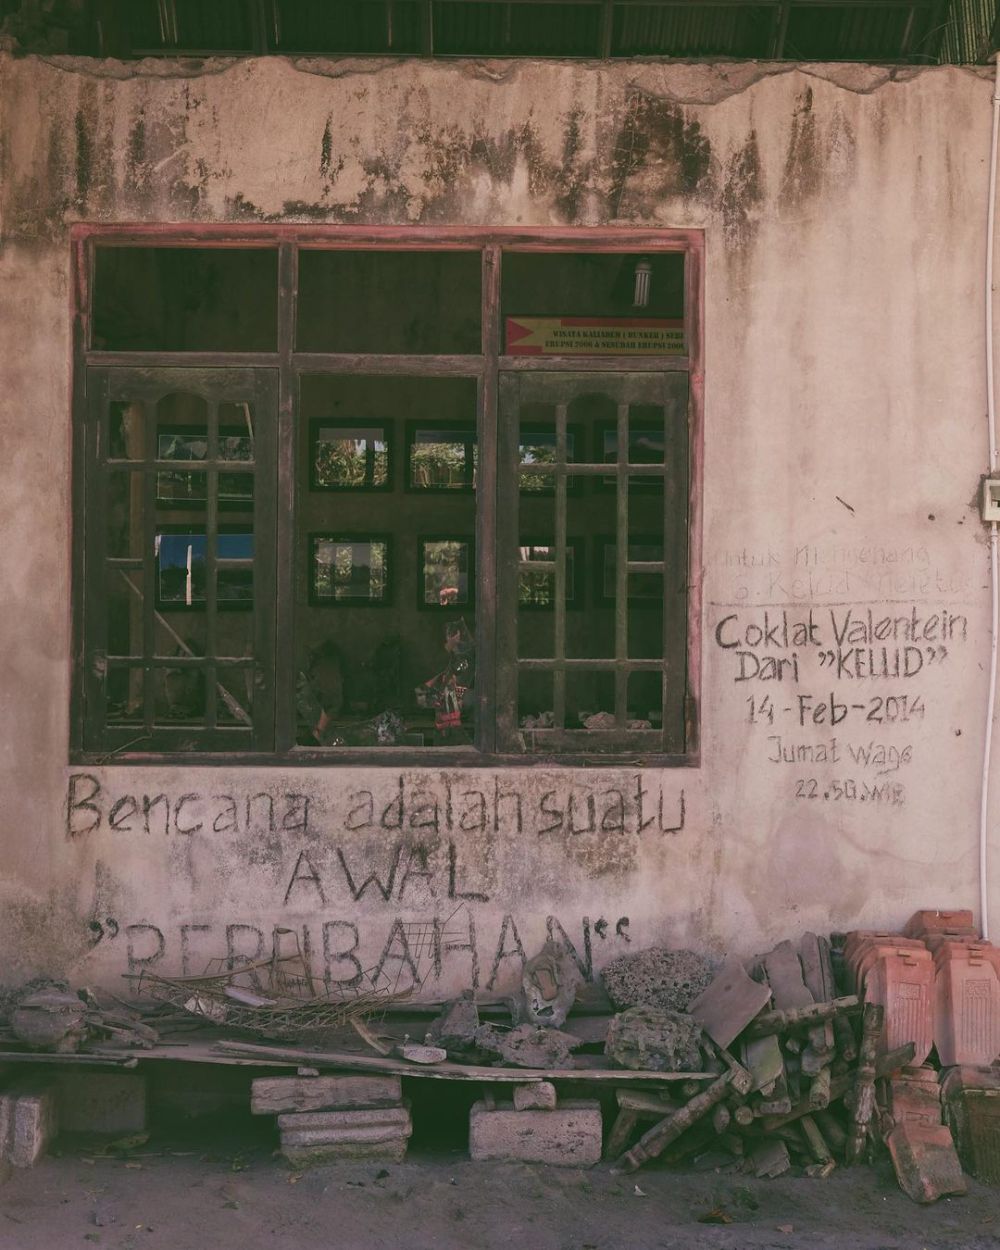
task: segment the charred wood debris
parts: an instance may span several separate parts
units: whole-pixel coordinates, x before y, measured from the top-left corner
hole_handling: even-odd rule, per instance
[[[181,994],[117,997],[50,981],[30,983],[0,1002],[0,1059],[34,1054],[134,1067],[145,1050],[198,1043],[227,1057],[299,1065],[299,1071],[379,1072],[481,1081],[487,1094],[514,1081],[561,1080],[614,1093],[614,1116],[605,1126],[604,1159],[620,1172],[633,1172],[650,1162],[739,1171],[767,1178],[790,1172],[825,1179],[836,1167],[869,1162],[888,1150],[903,1189],[919,1202],[965,1189],[948,1127],[942,1126],[938,1052],[932,1049],[932,981],[920,1011],[902,1010],[885,965],[923,942],[897,934],[859,932],[827,938],[807,932],[797,944],[787,940],[747,963],[731,959],[720,966],[691,951],[654,948],[618,957],[596,982],[585,982],[571,953],[551,942],[525,964],[519,994],[503,1001],[465,993],[444,1005],[391,1000],[344,1021],[340,1037],[288,1024],[280,1034],[207,1008],[196,978],[174,980]],[[977,1068],[951,1068],[940,1074],[980,1072],[983,1085],[1000,1088],[1000,1071],[991,1052]],[[269,1001],[237,986],[234,973],[228,999],[239,1005]],[[962,926],[948,940],[979,952],[987,946]],[[1000,964],[990,965],[1000,993]]]

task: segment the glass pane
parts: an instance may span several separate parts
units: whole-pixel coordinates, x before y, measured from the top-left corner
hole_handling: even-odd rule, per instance
[[[138,657],[143,656],[143,616],[142,612],[145,590],[145,575],[142,569],[108,568],[107,573],[106,592],[107,614],[107,652],[109,656]]]
[[[424,537],[419,540],[421,579],[419,589],[422,606],[471,608],[474,604],[474,545],[471,538],[457,539]]]
[[[553,679],[551,673],[542,672],[520,671],[518,679],[518,727],[523,730],[540,729],[550,729],[554,727],[553,712]]]
[[[145,410],[142,402],[132,401],[117,401],[110,404],[109,409],[108,459],[141,460],[146,456],[145,439]]]
[[[310,352],[405,354],[479,354],[481,350],[481,258],[479,252],[402,252],[302,250],[299,255],[297,350]]]
[[[474,491],[478,464],[478,453],[475,425],[461,427],[427,426],[410,423],[407,430],[408,488],[415,490],[440,491]]]
[[[609,355],[683,352],[684,259],[681,253],[637,254],[567,254],[505,253],[502,260],[502,300],[506,352],[536,355],[559,354]]]
[[[138,559],[142,554],[142,528],[144,475],[140,472],[115,469],[107,473],[105,530],[106,534],[106,553],[109,558]]]
[[[313,747],[464,745],[472,741],[475,722],[474,641],[476,580],[474,467],[476,388],[472,380],[308,375],[301,382],[296,523],[296,628],[298,743]],[[432,477],[441,487],[409,486],[408,436],[415,428],[445,431],[446,440],[457,445],[453,463]],[[454,469],[455,488],[445,484]]]
[[[158,404],[156,450],[158,462],[175,462],[179,467],[159,469],[156,476],[157,508],[201,511],[206,507],[209,478],[207,472],[187,467],[209,458],[209,431],[206,406],[201,397],[178,394],[167,397]],[[239,462],[248,466],[246,470],[220,471],[218,475],[218,501],[220,510],[239,511],[252,507],[254,442],[252,409],[248,403],[226,403],[219,406],[217,455],[219,460]]]
[[[613,674],[605,672],[590,672],[573,670],[566,674],[566,728],[594,732],[607,732],[614,729],[615,691]]]
[[[143,723],[143,672],[141,668],[132,668],[111,663],[108,667],[105,713],[107,725],[134,725],[141,727]]]
[[[275,351],[277,346],[277,250],[271,249],[118,247],[101,245],[96,248],[93,312],[93,347],[100,350],[219,351]]]
[[[378,490],[390,487],[390,428],[384,423],[363,424],[319,418],[310,423],[310,485],[313,490]]]
[[[234,668],[221,666],[216,668],[216,712],[217,720],[220,725],[249,727],[252,723],[254,684],[254,671],[252,667]]]
[[[628,675],[628,705],[629,729],[640,730],[652,729],[657,730],[662,729],[663,687],[663,677],[661,673],[653,672],[636,672]]]
[[[311,588],[314,601],[318,603],[351,603],[369,606],[388,603],[390,590],[390,541],[389,536],[358,538],[348,536],[314,535],[312,541],[311,566]]]
[[[209,688],[209,670],[185,665],[178,665],[171,667],[158,667],[153,670],[154,700],[154,720],[159,724],[200,726],[204,724],[208,708]]]
[[[254,415],[250,402],[224,402],[219,404],[218,415],[219,459],[252,462],[255,454],[254,439]]]

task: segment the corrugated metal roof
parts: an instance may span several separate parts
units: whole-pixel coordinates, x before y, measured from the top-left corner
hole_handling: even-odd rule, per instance
[[[897,61],[921,63],[982,61],[990,54],[996,23],[997,0],[708,0],[699,4],[680,0],[48,0],[44,16],[36,0],[0,0],[1,32],[14,37],[25,51],[67,51],[95,55],[255,54],[614,57],[655,56],[686,58]]]
[[[994,0],[952,0],[947,18],[942,49],[942,60],[952,63],[976,63],[986,60],[996,48],[997,5]]]

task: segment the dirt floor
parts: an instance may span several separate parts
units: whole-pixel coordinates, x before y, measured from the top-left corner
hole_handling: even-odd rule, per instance
[[[95,1142],[63,1142],[33,1170],[16,1173],[0,1190],[0,1250],[56,1250],[97,1247],[119,1250],[412,1250],[680,1250],[764,1248],[787,1250],[915,1250],[1000,1248],[1000,1191],[970,1181],[969,1195],[924,1208],[911,1203],[897,1188],[888,1164],[838,1171],[825,1181],[793,1176],[760,1182],[732,1172],[645,1169],[633,1176],[613,1175],[605,1164],[590,1170],[471,1163],[460,1149],[417,1147],[403,1165],[349,1164],[295,1171],[273,1154],[273,1143],[259,1134],[220,1135],[206,1151],[204,1134],[154,1135],[124,1155],[101,1154]]]

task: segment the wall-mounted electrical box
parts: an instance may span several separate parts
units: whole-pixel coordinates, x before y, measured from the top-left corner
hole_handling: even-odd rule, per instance
[[[984,522],[1000,522],[1000,478],[992,478],[987,476],[983,478],[982,489],[982,517]]]

